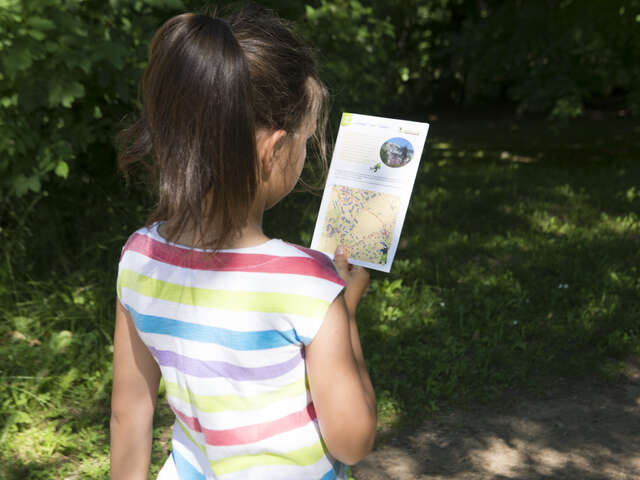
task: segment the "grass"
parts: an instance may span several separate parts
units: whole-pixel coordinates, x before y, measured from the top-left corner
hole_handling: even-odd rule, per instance
[[[516,389],[532,396],[560,378],[615,379],[622,359],[640,352],[640,161],[640,130],[631,120],[581,121],[560,125],[485,116],[444,118],[433,123],[403,231],[403,240],[390,274],[372,273],[371,287],[357,314],[365,353],[379,399],[381,427],[407,426],[443,407],[495,400]],[[108,478],[108,432],[115,270],[120,249],[127,235],[141,224],[148,202],[137,186],[126,190],[112,172],[112,161],[108,156],[80,163],[68,181],[50,187],[46,195],[6,205],[0,213],[0,240],[3,245],[0,272],[0,479]],[[320,199],[296,193],[267,215],[266,228],[270,235],[309,245]],[[153,454],[153,470],[160,468],[168,450],[170,411],[159,407]]]

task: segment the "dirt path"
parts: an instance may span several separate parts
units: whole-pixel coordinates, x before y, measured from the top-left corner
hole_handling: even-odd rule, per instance
[[[458,410],[438,415],[413,432],[399,435],[375,451],[354,469],[355,480],[393,480],[418,479],[422,480],[555,479],[593,480],[598,479],[640,479],[640,358],[629,362],[627,376],[617,385],[600,386],[584,385],[559,387],[540,400],[514,400],[505,405],[495,405],[469,410]]]

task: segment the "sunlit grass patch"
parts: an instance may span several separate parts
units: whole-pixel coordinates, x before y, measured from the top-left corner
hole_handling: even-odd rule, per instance
[[[640,223],[638,216],[635,212],[631,212],[625,215],[612,217],[604,212],[601,217],[601,228],[610,230],[612,232],[621,235],[640,235]]]
[[[0,330],[0,439],[0,474],[0,478],[16,479],[83,478],[108,478],[108,418],[111,375],[111,335],[100,316],[105,314],[107,297],[99,275],[93,277],[94,282],[86,282],[90,272],[79,272],[69,277],[16,283],[11,294],[13,299],[2,296],[2,320]]]
[[[0,468],[1,478],[16,479],[22,478],[37,479],[64,478],[108,478],[108,469],[107,432],[104,425],[100,424],[81,427],[74,417],[62,409],[53,413],[45,409],[30,408],[28,414],[28,419],[23,416],[12,417],[4,427],[2,437],[3,448],[0,452]],[[60,477],[52,477],[53,472]]]

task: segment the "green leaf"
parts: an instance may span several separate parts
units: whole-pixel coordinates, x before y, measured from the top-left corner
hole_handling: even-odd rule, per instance
[[[317,19],[318,15],[313,7],[309,5],[305,5],[305,14],[308,20],[313,20]]]
[[[68,177],[69,171],[69,167],[67,163],[65,161],[61,160],[62,161],[59,161],[55,169],[55,174],[58,176],[66,179]]]
[[[78,368],[72,367],[67,373],[60,378],[59,382],[59,386],[61,390],[65,391],[69,389],[74,381],[79,377],[79,373]],[[67,338],[71,341],[71,334]],[[72,332],[68,332],[69,334]],[[62,333],[64,332],[59,332]]]
[[[31,424],[32,420],[31,416],[27,413],[23,411],[19,411],[14,412],[14,414],[13,421],[17,424]]]
[[[36,30],[31,30],[31,29],[26,31],[26,33],[35,39],[39,41],[45,40],[46,36],[42,31]]]
[[[25,48],[20,49],[10,50],[3,56],[3,60],[7,73],[11,76],[20,71],[28,69],[33,63],[32,56],[29,50]]]
[[[55,23],[48,19],[43,18],[39,17],[31,17],[26,20],[26,25],[38,30],[42,31],[46,31],[51,30],[55,28]]]
[[[0,105],[5,108],[8,108],[12,106],[17,106],[18,104],[18,96],[15,92],[13,95],[5,97],[1,97],[0,100]]]
[[[410,70],[405,66],[400,68],[400,75],[401,79],[403,82],[407,82],[409,80],[409,76]]]
[[[121,43],[114,41],[103,41],[99,43],[96,43],[93,47],[93,60],[98,61],[104,59],[114,66],[116,70],[121,70],[129,53],[129,48]]]
[[[58,332],[51,337],[50,344],[51,349],[56,353],[59,353],[66,349],[71,343],[73,338],[73,333],[67,330],[63,330]]]
[[[40,191],[41,187],[40,179],[36,175],[32,175],[28,177],[24,175],[20,174],[13,178],[12,188],[16,196],[20,197],[24,195],[29,191],[38,192]]]
[[[53,107],[60,104],[67,108],[70,108],[76,98],[80,98],[84,96],[85,92],[84,86],[77,82],[73,82],[66,84],[55,84],[49,92],[49,105]]]

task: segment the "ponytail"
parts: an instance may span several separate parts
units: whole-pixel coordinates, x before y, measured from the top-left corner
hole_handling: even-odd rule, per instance
[[[234,218],[246,218],[255,196],[257,187],[256,149],[249,74],[245,56],[226,21],[204,15],[184,14],[168,20],[158,31],[151,42],[148,65],[141,83],[143,118],[120,135],[120,143],[126,145],[119,158],[119,166],[125,170],[142,155],[151,153],[154,164],[154,180],[158,203],[148,222],[169,219],[166,234],[172,240],[186,229],[199,228],[200,237],[205,239],[204,226],[214,223],[222,234],[209,246],[217,247],[227,242],[240,229],[235,226]],[[128,138],[135,140],[127,143]]]

